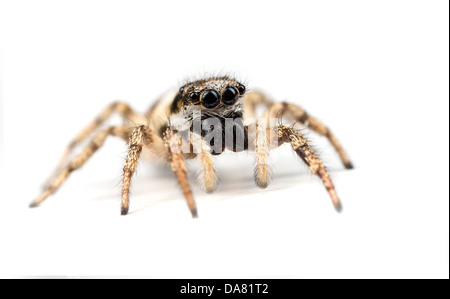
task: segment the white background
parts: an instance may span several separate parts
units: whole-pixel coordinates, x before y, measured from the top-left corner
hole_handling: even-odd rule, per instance
[[[2,134],[0,246],[0,277],[57,276],[235,278],[449,278],[449,59],[449,5],[447,1],[168,1],[152,4],[146,1],[1,1],[2,99]],[[171,172],[144,161],[134,182],[130,214],[125,217],[119,215],[120,175],[127,147],[119,140],[111,139],[83,169],[73,174],[64,186],[38,209],[28,209],[27,204],[39,194],[41,184],[74,134],[112,100],[124,99],[140,112],[145,111],[160,94],[181,84],[187,76],[203,74],[209,71],[233,72],[252,88],[261,88],[277,99],[298,103],[331,127],[348,152],[356,168],[346,172],[328,142],[313,134],[309,136],[329,166],[344,207],[343,214],[336,214],[320,181],[310,175],[299,159],[286,146],[274,152],[273,180],[266,190],[257,189],[253,181],[253,154],[224,155],[216,159],[221,180],[215,195],[206,194],[196,185],[195,170],[191,174],[192,187],[199,209],[200,218],[193,221]]]

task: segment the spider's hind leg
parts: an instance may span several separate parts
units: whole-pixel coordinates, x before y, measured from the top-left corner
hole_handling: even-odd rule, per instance
[[[146,119],[135,112],[133,110],[129,105],[123,102],[117,101],[107,106],[100,114],[76,135],[71,141],[67,147],[65,151],[61,157],[57,165],[43,185],[43,189],[47,189],[51,183],[67,164],[69,160],[72,153],[79,144],[85,140],[94,132],[116,111],[126,124],[144,124]]]
[[[252,91],[247,94],[244,101],[244,116],[243,116],[245,120],[254,120],[259,117],[257,111],[258,113],[258,107],[262,106],[267,109],[268,108],[272,105],[272,101],[263,93],[258,91]]]
[[[116,126],[104,129],[98,132],[92,139],[88,145],[84,148],[82,152],[73,159],[62,169],[59,172],[55,177],[44,190],[30,205],[30,207],[36,207],[59,188],[74,170],[76,170],[83,166],[94,153],[103,145],[105,141],[108,136],[117,136],[122,138],[126,140],[128,137],[128,132],[129,128],[125,126]]]

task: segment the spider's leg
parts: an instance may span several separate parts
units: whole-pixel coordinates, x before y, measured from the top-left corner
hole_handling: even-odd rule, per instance
[[[202,136],[193,132],[189,132],[190,139],[190,143],[195,154],[198,158],[200,162],[201,166],[199,177],[199,181],[201,185],[205,188],[206,192],[211,193],[215,191],[217,186],[217,177],[212,158],[211,147],[203,140]]]
[[[48,186],[30,205],[30,207],[36,207],[42,202],[50,195],[56,191],[69,176],[73,171],[78,169],[83,166],[90,157],[103,145],[105,141],[108,136],[117,136],[127,140],[128,136],[129,128],[125,126],[117,126],[104,129],[98,132],[92,139],[88,145],[84,148],[82,152],[69,162],[55,177]]]
[[[344,150],[333,133],[321,122],[315,118],[309,115],[305,110],[298,106],[293,104],[285,103],[277,103],[272,106],[267,114],[268,118],[274,118],[287,117],[294,121],[298,121],[304,124],[312,130],[326,137],[332,145],[339,155],[342,162],[346,169],[352,169],[353,166]]]
[[[294,150],[297,154],[305,163],[314,174],[320,177],[331,198],[333,204],[337,211],[342,211],[342,206],[335,189],[331,179],[323,163],[320,159],[312,150],[303,136],[293,129],[289,127],[285,126],[278,126],[278,138],[281,145],[284,142],[289,142]]]
[[[244,114],[243,118],[246,120],[254,120],[258,117],[257,112],[257,107],[261,105],[266,106],[264,107],[268,108],[272,105],[272,101],[270,101],[268,97],[262,93],[257,91],[253,91],[248,93],[245,97],[244,102]]]
[[[177,135],[168,127],[164,134],[164,140],[166,147],[168,151],[170,164],[173,171],[181,188],[190,210],[193,218],[197,218],[197,209],[196,204],[191,191],[187,176],[186,164],[184,159],[183,154],[180,149],[182,145],[182,137]]]
[[[158,142],[162,142],[161,138],[145,125],[141,125],[132,129],[128,140],[129,149],[127,155],[125,163],[123,170],[122,187],[121,204],[121,215],[127,215],[129,208],[129,197],[131,182],[132,177],[136,170],[141,153],[144,145],[146,145],[150,147],[157,144]],[[164,153],[158,153],[163,157]]]
[[[141,124],[145,123],[145,118],[139,115],[132,110],[132,108],[125,103],[121,102],[114,102],[109,105],[90,123],[77,134],[69,144],[51,175],[49,177],[44,184],[44,188],[47,188],[56,176],[66,165],[69,160],[72,153],[77,146],[78,145],[85,140],[96,130],[115,112],[116,112],[124,119],[125,123],[136,124],[136,123]]]
[[[268,130],[263,126],[261,122],[256,122],[256,140],[255,144],[256,160],[256,165],[254,173],[255,183],[261,188],[266,188],[269,182],[270,174],[270,169],[268,164],[269,162],[269,136],[267,136]]]

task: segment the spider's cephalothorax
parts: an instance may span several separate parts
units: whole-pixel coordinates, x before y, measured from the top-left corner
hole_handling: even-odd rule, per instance
[[[246,89],[244,85],[234,80],[227,77],[217,77],[191,82],[181,87],[175,97],[170,107],[170,116],[172,128],[178,131],[181,136],[188,136],[188,131],[200,135],[210,146],[210,152],[215,155],[221,154],[226,149],[238,152],[248,149],[248,134],[243,122],[243,99]],[[164,126],[162,130],[167,129]],[[179,125],[178,129],[175,125]]]
[[[327,138],[339,155],[346,169],[353,166],[336,138],[327,127],[300,107],[290,103],[274,103],[258,91],[248,92],[245,86],[236,80],[226,76],[208,78],[187,83],[176,91],[167,94],[160,99],[143,115],[136,113],[124,102],[113,102],[90,124],[73,139],[53,173],[47,181],[44,191],[31,203],[31,207],[37,206],[58,189],[73,171],[81,167],[103,144],[108,136],[117,136],[127,141],[129,148],[123,171],[121,206],[121,215],[128,214],[131,179],[143,152],[149,157],[158,157],[169,163],[179,184],[193,217],[197,217],[197,208],[188,182],[185,159],[198,159],[201,164],[201,175],[199,180],[208,193],[216,190],[217,178],[211,155],[217,155],[226,150],[237,152],[246,150],[255,152],[255,165],[254,176],[257,187],[266,188],[269,182],[269,151],[287,142],[296,153],[315,175],[321,179],[336,209],[340,211],[342,207],[328,172],[320,159],[311,148],[307,141],[294,125],[288,126],[281,124],[281,120],[302,125]],[[124,120],[124,124],[104,128],[100,126],[116,111]],[[93,134],[87,146],[77,156],[71,157],[75,148]],[[265,109],[264,114],[258,115],[259,108]]]
[[[186,110],[193,107],[211,113],[211,115],[220,115],[232,110],[238,112],[242,112],[242,103],[238,101],[244,94],[246,90],[245,86],[233,79],[226,77],[215,77],[206,79],[194,81],[186,84],[180,88],[171,106],[171,113],[177,113],[182,110]],[[236,110],[236,107],[240,107],[240,110]]]

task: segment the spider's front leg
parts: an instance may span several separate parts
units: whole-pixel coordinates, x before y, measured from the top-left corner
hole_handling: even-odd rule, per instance
[[[334,186],[330,177],[323,163],[317,155],[313,151],[309,145],[304,137],[296,131],[290,127],[284,126],[278,126],[278,139],[280,145],[285,142],[289,142],[294,150],[297,154],[305,163],[314,174],[320,177],[331,198],[333,204],[336,210],[339,212],[343,209]]]
[[[164,133],[164,142],[167,149],[172,170],[174,173],[181,188],[190,210],[193,218],[197,218],[198,216],[196,204],[194,199],[192,193],[187,176],[187,171],[184,157],[182,151],[183,139],[169,128],[168,127]]]
[[[141,125],[134,128],[129,135],[128,144],[129,148],[125,164],[123,170],[122,186],[121,205],[121,215],[127,215],[129,208],[129,197],[131,182],[132,177],[136,170],[141,153],[144,145],[148,146],[149,148],[156,147],[157,143],[163,141],[154,132],[145,125]]]

